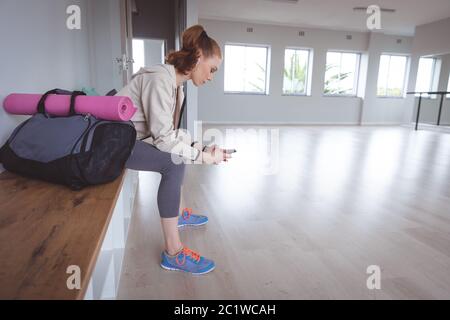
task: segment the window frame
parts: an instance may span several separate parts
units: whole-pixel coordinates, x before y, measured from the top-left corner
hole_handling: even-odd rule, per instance
[[[224,82],[223,93],[226,94],[249,95],[256,95],[261,96],[269,95],[269,87],[270,71],[271,47],[270,45],[260,44],[243,43],[229,42],[224,43],[224,64],[228,61],[226,58],[226,46],[234,46],[249,47],[266,48],[266,58],[265,81],[265,88],[264,92],[259,92],[237,91],[225,91],[225,85],[226,69],[225,64],[224,67]]]
[[[405,99],[406,97],[406,84],[408,69],[408,67],[410,56],[406,54],[388,53],[381,53],[380,55],[379,62],[379,66],[377,76],[376,97],[381,99],[385,98],[392,99]],[[399,96],[387,95],[378,95],[378,77],[380,70],[381,63],[381,59],[382,55],[389,56],[389,61],[388,76],[386,80],[386,84],[388,84],[388,80],[390,71],[390,67],[391,57],[394,56],[406,57],[405,66],[405,70],[403,78],[403,83],[402,94]],[[386,85],[386,93],[388,88]]]
[[[322,91],[322,96],[325,97],[358,97],[359,83],[359,79],[362,53],[358,51],[344,50],[338,50],[330,49],[326,51],[325,58],[325,69],[323,86]],[[354,87],[354,93],[350,94],[328,94],[324,92],[325,90],[326,70],[327,60],[327,56],[329,52],[336,53],[340,53],[341,55],[340,62],[339,71],[341,71],[342,59],[342,54],[347,53],[357,54],[357,62],[355,66],[355,76],[353,85]]]
[[[312,66],[313,58],[313,48],[302,47],[290,46],[286,46],[284,49],[283,61],[282,78],[282,86],[281,90],[282,92],[282,96],[299,96],[304,97],[311,96],[312,76],[312,72],[313,64]],[[284,90],[284,76],[285,64],[286,50],[305,51],[309,52],[308,53],[307,67],[305,79],[306,79],[305,88],[305,93],[285,93]]]

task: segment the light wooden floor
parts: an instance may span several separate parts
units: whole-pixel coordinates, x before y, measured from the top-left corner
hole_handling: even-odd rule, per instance
[[[450,299],[450,134],[430,131],[415,131],[405,127],[313,126],[287,127],[242,127],[260,129],[279,128],[279,148],[271,149],[279,155],[278,172],[267,176],[268,166],[257,165],[268,156],[258,150],[258,142],[249,135],[236,134],[227,136],[226,146],[239,150],[229,163],[209,167],[198,165],[190,166],[186,172],[184,190],[186,205],[211,218],[208,226],[182,231],[182,239],[187,246],[216,261],[217,269],[205,276],[195,276],[162,270],[159,265],[163,242],[156,202],[156,194],[159,174],[141,172],[136,211],[131,222],[119,293],[120,299],[412,299]],[[366,285],[368,265],[378,265],[381,269],[381,290],[369,290]]]

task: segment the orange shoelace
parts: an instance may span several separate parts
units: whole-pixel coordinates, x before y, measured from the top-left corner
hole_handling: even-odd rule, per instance
[[[186,256],[191,256],[195,262],[199,262],[201,257],[199,254],[190,249],[186,247],[184,247],[181,253],[178,254],[176,258],[176,261],[178,265],[183,265],[185,264]],[[183,259],[180,263],[179,258],[180,254],[181,255],[183,256]]]
[[[182,216],[184,220],[188,220],[190,217],[192,213],[192,208],[184,208],[182,211]]]

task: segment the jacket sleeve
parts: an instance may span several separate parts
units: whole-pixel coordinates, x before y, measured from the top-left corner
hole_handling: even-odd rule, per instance
[[[197,160],[200,154],[200,151],[190,146],[188,135],[178,130],[174,130],[173,121],[173,116],[171,108],[173,103],[172,88],[170,80],[163,77],[156,79],[149,79],[143,83],[142,92],[142,105],[145,114],[148,127],[153,138],[153,143],[159,150],[179,155],[190,160]]]
[[[178,139],[182,141],[186,144],[191,145],[192,142],[194,142],[191,136],[188,132],[181,128],[181,129],[176,130],[176,135]]]

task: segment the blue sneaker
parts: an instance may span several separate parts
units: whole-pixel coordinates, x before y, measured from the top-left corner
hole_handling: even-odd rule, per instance
[[[192,214],[192,209],[190,208],[185,208],[182,213],[179,217],[178,223],[178,227],[191,226],[199,226],[204,225],[208,222],[208,218],[206,216],[196,215]]]
[[[164,251],[162,255],[161,267],[167,270],[180,271],[186,272],[195,275],[202,275],[212,271],[215,267],[215,263],[211,260],[205,258],[201,256],[197,253],[193,251],[186,247],[184,247],[178,254],[174,256],[170,256]]]

